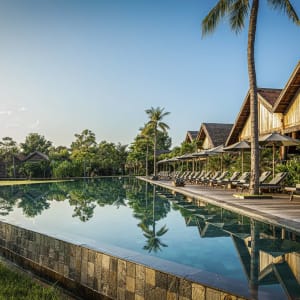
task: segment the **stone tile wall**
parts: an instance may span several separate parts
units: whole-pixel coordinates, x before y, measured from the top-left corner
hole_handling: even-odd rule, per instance
[[[29,268],[38,274],[59,282],[64,286],[72,290],[85,299],[151,300],[158,300],[162,299],[173,300],[240,300],[245,299],[216,290],[197,283],[132,262],[125,259],[119,258],[85,247],[60,240],[12,225],[0,222],[0,251],[3,255],[24,267]]]

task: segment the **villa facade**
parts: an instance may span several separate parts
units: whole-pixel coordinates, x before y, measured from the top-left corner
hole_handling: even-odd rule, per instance
[[[197,143],[201,149],[208,149],[216,147],[225,143],[232,128],[233,124],[215,123],[202,123],[198,134],[196,139]]]
[[[287,83],[284,89],[258,88],[258,110],[259,134],[263,135],[274,132],[277,132],[288,135],[294,138],[300,138],[300,62],[299,62]],[[249,140],[251,135],[250,110],[250,94],[248,92],[238,115],[226,142],[226,145],[230,145],[243,140]]]
[[[198,131],[187,131],[187,132],[185,140],[186,143],[192,143],[196,140],[198,133]]]

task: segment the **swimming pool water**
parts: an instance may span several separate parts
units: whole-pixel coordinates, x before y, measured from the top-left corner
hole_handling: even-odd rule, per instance
[[[297,234],[286,231],[282,237],[282,229],[255,221],[224,209],[194,200],[134,178],[104,178],[91,180],[80,180],[69,182],[6,187],[0,187],[0,220],[32,230],[79,244],[85,244],[96,248],[106,244],[122,248],[213,273],[244,285],[247,290],[250,282],[255,281],[259,290],[267,291],[273,299],[287,299],[289,293],[297,294],[299,290],[300,248],[300,239]],[[292,285],[283,281],[291,273],[294,277],[289,282],[293,281]],[[258,269],[253,279],[253,269],[258,263]]]

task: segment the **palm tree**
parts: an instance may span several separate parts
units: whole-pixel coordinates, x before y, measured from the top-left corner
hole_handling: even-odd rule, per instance
[[[157,177],[156,153],[157,151],[157,135],[160,130],[164,132],[166,132],[169,128],[169,127],[166,123],[162,122],[163,118],[171,113],[169,112],[164,112],[164,108],[160,108],[160,107],[155,108],[151,107],[150,109],[145,110],[149,118],[150,119],[146,125],[146,126],[149,130],[153,132],[153,143],[154,147],[153,160],[154,165],[153,178],[154,179],[158,178]]]
[[[145,172],[147,177],[149,175],[148,168],[149,149],[149,144],[151,141],[152,131],[153,131],[151,127],[147,126],[147,124],[142,128],[140,128],[140,132],[141,132],[138,138],[141,142],[145,143],[146,147],[145,167]]]
[[[249,88],[250,100],[251,135],[251,167],[250,190],[251,194],[259,194],[259,151],[258,138],[259,134],[258,127],[258,110],[257,87],[254,52],[255,41],[257,20],[259,5],[259,0],[219,0],[218,2],[205,18],[202,23],[202,34],[205,35],[214,31],[219,22],[225,15],[229,15],[229,18],[231,29],[237,33],[241,31],[244,27],[246,18],[250,11],[250,15],[248,31],[247,61],[248,67]],[[299,25],[299,19],[296,12],[289,0],[267,0],[268,4],[274,9],[280,9],[295,23]]]

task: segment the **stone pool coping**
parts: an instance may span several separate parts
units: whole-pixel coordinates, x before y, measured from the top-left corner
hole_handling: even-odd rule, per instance
[[[198,185],[186,185],[183,187],[174,187],[171,181],[163,180],[156,180],[154,181],[146,177],[138,176],[137,178],[170,190],[201,201],[217,206],[262,222],[285,228],[289,230],[300,234],[300,201],[289,201],[289,195],[273,195],[273,199],[238,199],[233,196],[236,193],[235,190],[230,191],[211,188]]]
[[[82,244],[76,244],[40,233],[29,230],[0,221],[0,254],[24,268],[29,269],[41,276],[59,282],[64,287],[87,299],[112,299],[127,300],[136,299],[140,300],[147,299],[172,299],[193,300],[232,299],[237,300],[250,299],[251,295],[238,281],[226,279],[214,274],[160,259],[117,247],[105,245],[95,248]],[[271,295],[262,291],[265,299],[272,299]]]

